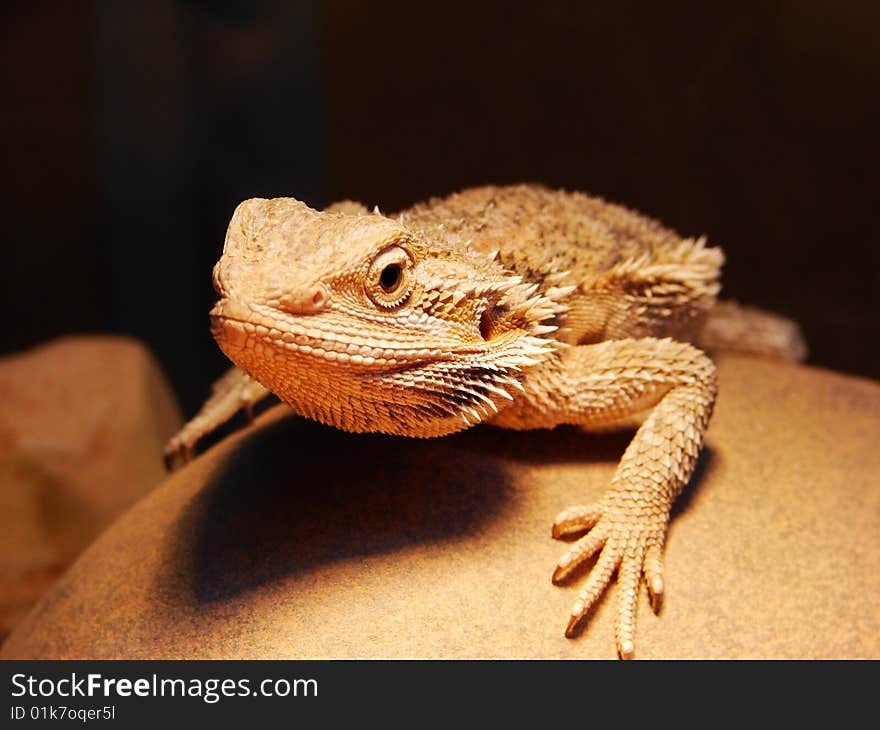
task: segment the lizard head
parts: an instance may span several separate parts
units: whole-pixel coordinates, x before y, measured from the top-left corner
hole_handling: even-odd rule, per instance
[[[229,225],[223,254],[214,271],[214,283],[220,299],[211,313],[212,330],[220,347],[232,361],[303,415],[348,431],[374,431],[416,436],[434,436],[457,431],[489,417],[512,400],[525,370],[544,359],[556,346],[547,336],[555,327],[546,323],[560,308],[486,254],[474,251],[465,243],[435,230],[430,236],[377,213],[319,212],[292,198],[247,200],[238,206]]]

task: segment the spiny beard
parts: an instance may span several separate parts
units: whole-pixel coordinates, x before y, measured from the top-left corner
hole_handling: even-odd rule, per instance
[[[380,375],[369,375],[365,378],[387,403],[394,403],[393,418],[381,431],[402,435],[429,437],[452,433],[489,419],[509,405],[522,390],[521,379],[527,370],[545,359],[558,346],[555,341],[524,334],[509,334],[493,351],[456,356],[452,359],[435,361]]]

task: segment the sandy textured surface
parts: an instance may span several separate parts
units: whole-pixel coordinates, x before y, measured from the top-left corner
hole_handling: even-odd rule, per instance
[[[142,500],[95,543],[7,640],[2,658],[307,658],[398,657],[613,658],[613,587],[579,639],[564,639],[563,633],[578,581],[559,589],[548,580],[564,545],[549,538],[551,520],[562,507],[599,496],[628,440],[628,434],[586,435],[574,429],[514,434],[485,426],[451,438],[423,441],[345,434],[291,417],[279,407],[262,415],[254,426],[220,443]],[[720,361],[720,397],[697,473],[675,510],[666,553],[667,600],[658,618],[641,602],[636,655],[642,658],[880,657],[880,384],[831,372],[730,356]]]

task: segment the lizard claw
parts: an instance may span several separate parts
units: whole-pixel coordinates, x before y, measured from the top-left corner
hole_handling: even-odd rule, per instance
[[[557,538],[586,530],[594,526],[598,522],[601,517],[601,512],[594,507],[580,506],[575,506],[562,511],[557,516],[552,527],[552,537]]]
[[[179,468],[193,459],[193,444],[186,441],[182,436],[187,435],[182,431],[170,440],[166,446],[163,453],[166,470],[170,472]]]
[[[648,547],[645,554],[643,569],[646,583],[648,589],[651,606],[655,614],[658,613],[661,607],[664,590],[662,555],[662,548],[655,544]]]

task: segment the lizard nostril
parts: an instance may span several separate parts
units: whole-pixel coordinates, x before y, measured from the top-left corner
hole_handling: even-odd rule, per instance
[[[325,308],[329,301],[329,295],[327,291],[323,286],[320,285],[312,289],[308,289],[304,292],[289,293],[279,298],[278,303],[283,310],[291,314],[311,314],[319,312]]]

